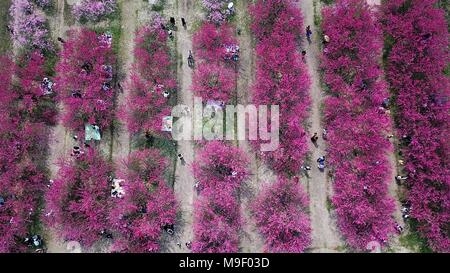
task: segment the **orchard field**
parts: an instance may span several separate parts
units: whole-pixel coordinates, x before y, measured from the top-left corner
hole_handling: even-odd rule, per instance
[[[0,253],[61,252],[114,253],[229,253],[378,252],[397,253],[450,252],[449,61],[449,2],[443,0],[67,0],[0,0]],[[199,128],[201,137],[176,138],[174,133]],[[247,111],[240,120],[239,109],[243,106]],[[262,108],[272,117],[262,116]],[[276,136],[276,148],[271,148]]]

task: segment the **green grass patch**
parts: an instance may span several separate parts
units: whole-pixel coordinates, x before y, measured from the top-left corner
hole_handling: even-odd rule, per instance
[[[334,4],[335,1],[333,0],[320,0],[323,4],[328,5],[330,5]]]
[[[333,211],[331,210],[335,209],[334,204],[333,206],[332,200],[328,197],[327,196],[326,203],[326,207],[328,212]]]
[[[417,220],[416,222],[413,218],[409,223],[409,228],[410,228],[408,233],[406,233],[399,237],[400,244],[405,247],[414,251],[414,252],[427,253],[431,253],[433,252],[429,246],[428,245],[427,240],[420,235],[417,229],[418,225]]]
[[[0,54],[4,54],[10,50],[11,46],[10,35],[6,27],[8,23],[9,16],[8,16],[10,4],[11,4],[11,0],[1,0],[0,3]]]
[[[159,0],[156,4],[152,4],[151,10],[155,12],[161,12],[163,11],[166,4],[166,0]]]

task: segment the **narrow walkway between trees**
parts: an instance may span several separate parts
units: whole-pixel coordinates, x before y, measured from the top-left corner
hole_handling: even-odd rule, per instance
[[[179,160],[176,167],[174,190],[176,198],[179,204],[180,214],[175,230],[175,237],[166,246],[168,252],[190,252],[185,243],[189,241],[193,241],[193,212],[194,190],[194,179],[190,166],[194,159],[194,152],[193,141],[178,141],[178,152],[183,155],[186,164],[181,164]],[[189,52],[192,48],[192,38],[191,31],[195,18],[194,12],[195,8],[193,2],[189,0],[183,0],[173,1],[168,1],[174,3],[173,7],[176,11],[173,15],[176,19],[178,28],[176,32],[178,58],[177,63],[178,89],[178,104],[183,104],[189,106],[193,114],[193,95],[191,90],[192,78],[192,70],[187,63]],[[185,30],[181,25],[181,18],[183,17],[187,20],[187,29]],[[181,248],[176,244],[181,242]]]
[[[253,200],[259,192],[265,181],[262,181],[259,176],[257,159],[255,153],[250,146],[248,140],[238,142],[239,147],[247,154],[250,160],[250,169],[251,175],[249,179],[243,183],[240,191],[241,213],[243,219],[242,232],[240,238],[240,251],[246,253],[258,253],[263,252],[264,240],[259,233],[251,216],[250,205]],[[238,1],[236,8],[237,28],[241,29],[241,34],[237,36],[240,48],[240,55],[237,85],[237,103],[245,106],[251,102],[251,88],[255,74],[255,59],[252,42],[250,28],[249,30],[250,19],[248,11],[248,6],[251,1]],[[268,179],[265,177],[260,177],[264,179]]]
[[[317,148],[309,141],[309,147],[311,159],[311,170],[309,173],[310,178],[307,179],[310,202],[310,212],[312,231],[312,244],[310,248],[312,252],[334,252],[339,251],[343,243],[338,232],[333,214],[331,210],[331,182],[328,178],[328,171],[320,172],[315,161],[321,156],[326,155],[326,148],[325,143],[322,138],[319,138]],[[304,18],[304,27],[310,25],[313,31],[312,42],[309,46],[307,41],[304,41],[307,53],[306,57],[308,70],[311,80],[311,87],[310,95],[312,102],[309,120],[310,128],[310,135],[316,132],[321,136],[323,129],[323,125],[321,121],[321,107],[325,94],[321,88],[319,68],[321,54],[319,45],[320,41],[319,35],[314,22],[314,0],[301,0],[300,5]],[[320,13],[320,8],[318,5],[316,13]]]

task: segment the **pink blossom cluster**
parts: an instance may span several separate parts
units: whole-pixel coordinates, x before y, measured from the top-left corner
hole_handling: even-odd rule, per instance
[[[195,57],[197,61],[197,67],[194,72],[192,89],[195,95],[202,98],[203,101],[212,100],[223,102],[225,104],[231,100],[236,87],[236,77],[233,65],[225,59],[226,53],[226,46],[233,46],[237,45],[237,41],[233,35],[231,27],[227,25],[222,25],[218,27],[210,23],[205,23],[194,36],[193,40]]]
[[[13,0],[9,11],[11,19],[9,27],[11,29],[13,41],[22,47],[34,49],[48,50],[52,50],[53,47],[50,41],[50,37],[46,19],[42,15],[38,14],[36,8],[30,0]]]
[[[222,23],[230,17],[233,13],[231,9],[228,9],[228,4],[232,1],[226,0],[202,0],[202,4],[204,8],[207,12],[207,17],[209,21],[216,24],[220,24]]]
[[[153,135],[166,136],[162,131],[162,120],[164,116],[170,116],[171,110],[169,104],[169,97],[164,96],[165,91],[172,95],[176,89],[176,82],[173,67],[174,60],[172,58],[167,43],[168,37],[167,32],[161,29],[160,25],[155,24],[152,26],[147,26],[143,27],[139,30],[135,41],[136,45],[134,50],[135,62],[131,74],[131,79],[127,87],[129,90],[126,107],[123,111],[123,119],[126,121],[129,131],[135,134],[139,132],[149,133]]]
[[[82,0],[81,2],[74,5],[72,9],[72,14],[78,19],[76,20],[98,21],[106,16],[110,15],[116,10],[117,6],[116,0]]]
[[[194,240],[192,248],[193,252],[202,253],[232,253],[238,251],[239,236],[239,232],[241,225],[241,220],[239,210],[239,204],[236,198],[236,190],[238,190],[242,182],[248,178],[249,174],[248,166],[249,160],[243,151],[236,147],[230,146],[218,141],[213,141],[207,143],[199,152],[196,156],[196,160],[192,166],[195,179],[196,179],[200,196],[195,202],[194,223]]]
[[[250,11],[253,21],[251,28],[257,40],[256,52],[257,60],[256,82],[252,88],[253,102],[257,105],[278,105],[280,109],[280,146],[276,151],[262,153],[262,157],[279,175],[279,180],[274,184],[265,188],[253,202],[253,214],[258,226],[259,230],[266,239],[265,250],[269,252],[303,252],[310,244],[310,229],[309,218],[306,212],[308,201],[300,184],[297,189],[295,184],[285,177],[295,175],[300,169],[307,151],[307,139],[302,123],[306,118],[310,100],[308,94],[310,83],[309,77],[298,53],[298,41],[303,30],[303,20],[301,12],[293,1],[285,0],[260,0],[251,6]],[[256,150],[260,150],[261,141],[252,142]],[[280,199],[277,194],[283,194]]]
[[[33,119],[21,106],[28,103],[22,92],[27,93],[22,85],[34,72],[35,67],[32,60],[27,64],[23,62],[24,67],[17,66],[8,58],[0,56],[0,144],[2,148],[0,154],[0,196],[1,200],[0,205],[0,252],[26,252],[26,245],[22,242],[32,227],[39,212],[38,205],[45,186],[45,167],[42,163],[42,154],[45,154],[45,148],[47,144],[47,126],[37,118]],[[34,96],[35,103],[39,103],[39,96]]]
[[[53,3],[53,1],[51,0],[34,0],[35,4],[40,7],[42,8],[46,8],[50,7]]]
[[[442,72],[449,67],[448,31],[444,11],[437,7],[437,0],[391,0],[384,3],[383,8],[385,28],[390,48],[388,58],[387,77],[395,97],[395,115],[402,156],[405,160],[404,173],[409,176],[406,181],[407,193],[407,199],[411,207],[410,215],[418,222],[418,229],[427,240],[433,250],[441,252],[450,252],[449,224],[450,220],[450,195],[449,138],[449,78]]]
[[[389,116],[381,106],[388,95],[386,84],[382,79],[382,69],[380,65],[383,43],[382,30],[375,13],[364,0],[338,0],[334,5],[323,9],[323,32],[330,37],[330,42],[324,45],[324,53],[322,63],[325,82],[329,88],[330,95],[325,102],[325,121],[328,132],[328,161],[332,168],[334,191],[332,202],[336,208],[339,228],[350,246],[359,250],[365,250],[369,242],[375,241],[385,246],[395,226],[393,218],[394,203],[388,191],[392,171],[386,154],[392,150],[392,146],[386,137],[390,126]]]
[[[272,253],[299,253],[304,251],[311,243],[310,235],[311,231],[309,217],[307,213],[309,201],[301,185],[292,180],[281,177],[275,183],[266,185],[253,204],[252,210],[257,226],[266,239],[265,247],[265,251]]]
[[[160,239],[164,228],[175,224],[177,208],[177,203],[172,190],[168,187],[163,179],[163,170],[168,167],[167,160],[160,154],[158,150],[148,149],[137,151],[132,153],[126,161],[119,177],[124,179],[124,186],[125,196],[119,200],[112,211],[110,217],[115,230],[120,234],[114,246],[115,251],[136,253],[153,252],[158,252],[160,249]]]
[[[95,148],[87,148],[84,153],[78,157],[66,158],[60,162],[57,177],[51,185],[46,194],[46,209],[45,220],[48,225],[56,230],[58,234],[63,240],[70,241],[76,241],[85,247],[89,247],[102,238],[103,232],[110,230],[111,226],[109,215],[114,204],[111,195],[111,178],[113,170],[112,167]]]
[[[60,54],[60,59],[56,67],[57,75],[56,81],[57,85],[58,98],[64,105],[64,112],[62,119],[64,126],[71,129],[77,133],[84,133],[84,127],[86,123],[98,125],[102,131],[110,127],[114,115],[113,102],[115,90],[112,81],[113,76],[114,56],[112,49],[109,43],[94,32],[86,29],[73,30],[68,34],[69,38],[64,44],[64,48]]]
[[[297,41],[303,28],[301,11],[290,0],[269,0],[267,1],[257,1],[250,9],[253,21],[252,30],[257,39],[256,53],[257,57],[257,65],[255,85],[252,87],[253,101],[256,105],[278,105],[280,109],[280,147],[275,151],[263,152],[262,156],[269,165],[277,172],[292,175],[299,171],[308,149],[306,133],[302,124],[305,120],[310,102],[308,91],[310,84],[309,76],[298,52],[298,45]],[[261,140],[252,142],[259,151]]]
[[[22,55],[17,58],[16,73],[18,84],[14,90],[21,101],[16,104],[15,111],[32,122],[43,123],[50,125],[55,125],[56,123],[57,111],[54,99],[54,93],[52,90],[48,90],[47,86],[43,82],[46,77],[44,67],[45,58],[41,52],[37,51],[32,51]]]
[[[239,205],[236,194],[241,184],[248,176],[248,167],[249,161],[245,154],[242,150],[219,141],[211,141],[201,147],[192,166],[193,172],[197,182],[196,187],[200,195],[194,205],[194,238],[192,248],[193,252],[202,253],[221,253],[238,252],[239,234],[241,224]],[[233,34],[231,27],[225,24],[221,25],[215,25],[211,23],[204,23],[194,36],[193,40],[194,54],[196,58],[197,66],[194,72],[192,89],[196,96],[202,97],[203,101],[213,100],[225,104],[231,101],[236,88],[235,62],[227,58],[227,48],[236,48],[237,42]]]

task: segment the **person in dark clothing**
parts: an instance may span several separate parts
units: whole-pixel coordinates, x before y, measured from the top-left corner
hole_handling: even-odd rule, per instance
[[[185,30],[187,27],[186,21],[185,18],[181,18],[182,25]]]
[[[178,154],[178,158],[179,158],[183,166],[185,164],[185,160],[182,154]]]
[[[81,67],[84,70],[88,73],[90,73],[92,71],[93,67],[93,66],[89,61],[85,61]]]
[[[312,41],[311,40],[312,33],[311,28],[309,25],[306,27],[306,36],[309,43],[310,45]]]
[[[317,132],[316,131],[312,137],[311,136],[311,140],[315,145],[317,142],[319,137],[318,136]]]
[[[175,18],[174,17],[170,17],[170,23],[172,27],[175,27],[176,21],[175,23]]]
[[[188,62],[188,66],[191,68],[195,67],[194,66],[194,60],[191,50],[189,50]]]

